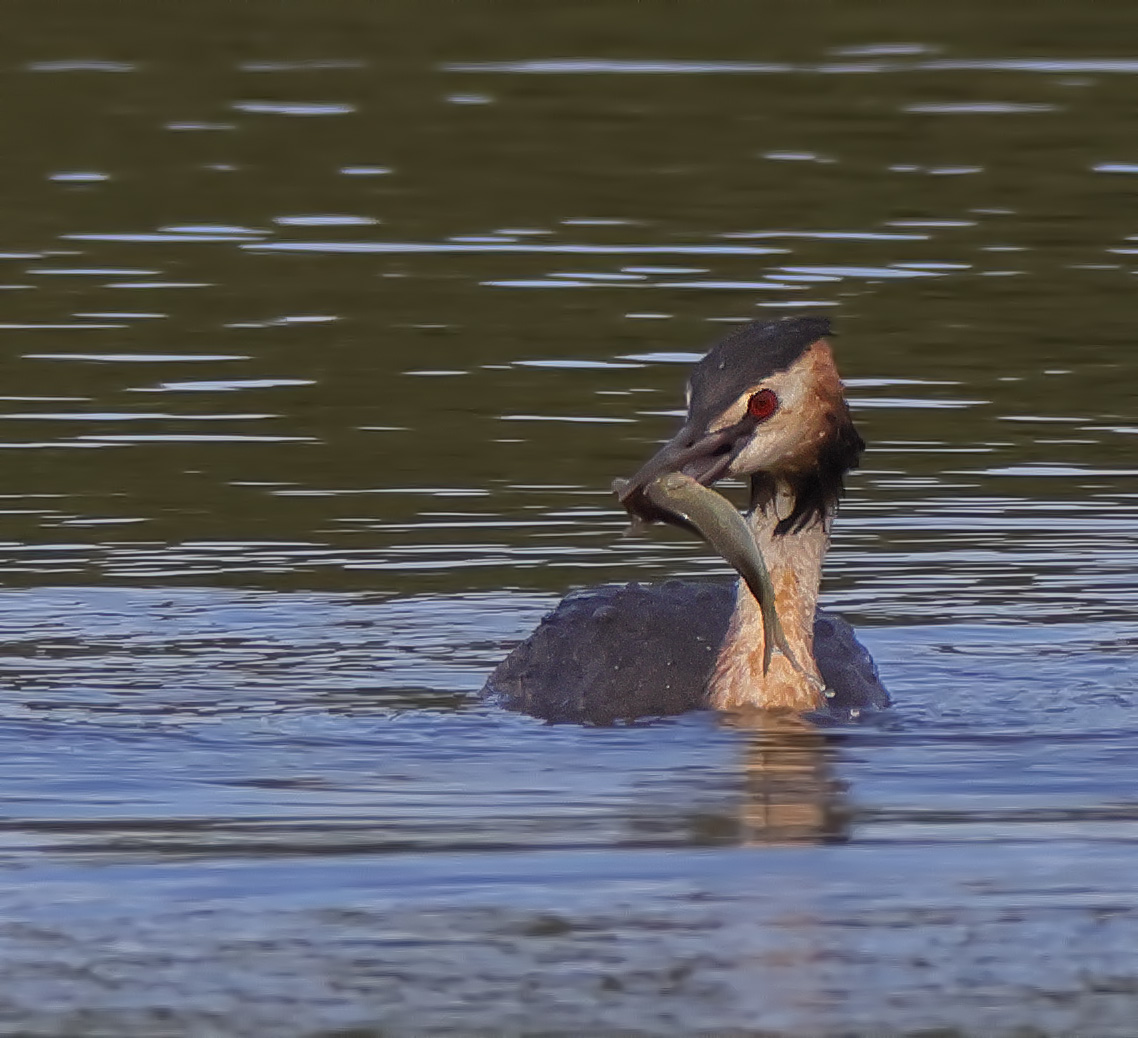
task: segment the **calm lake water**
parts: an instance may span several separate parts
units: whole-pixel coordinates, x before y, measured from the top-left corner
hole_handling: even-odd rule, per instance
[[[0,642],[0,1033],[38,1036],[721,1035],[1133,1035],[1138,1012],[1138,392],[1135,388],[1138,15],[1129,3],[781,5],[586,3],[78,3],[63,0],[10,11],[1,44],[0,270]],[[871,446],[838,521],[824,601],[859,626],[897,703],[878,723],[829,731],[744,725],[705,714],[610,729],[546,725],[478,702],[486,673],[567,590],[594,583],[728,572],[678,531],[627,540],[608,483],[631,472],[674,427],[686,365],[736,322],[786,313],[828,314],[857,422]]]

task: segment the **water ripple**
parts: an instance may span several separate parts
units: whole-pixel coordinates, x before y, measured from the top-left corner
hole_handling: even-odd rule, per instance
[[[664,245],[630,244],[622,245],[575,243],[536,243],[481,242],[477,243],[388,241],[384,242],[310,242],[295,241],[291,242],[262,242],[241,246],[255,252],[410,253],[494,253],[604,255],[773,255],[787,252],[780,248],[709,243],[700,245]]]

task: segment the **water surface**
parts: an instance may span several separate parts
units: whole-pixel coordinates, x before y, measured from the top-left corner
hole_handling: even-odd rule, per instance
[[[0,256],[0,447],[7,472],[0,504],[0,790],[0,1028],[11,1034],[206,1035],[697,1033],[1130,1035],[1138,980],[1135,904],[1138,506],[1133,295],[1138,226],[1128,223],[1138,172],[1131,122],[1138,53],[1126,41],[1129,7],[1037,3],[1029,21],[1009,8],[799,5],[762,18],[746,7],[650,16],[631,1],[503,11],[488,5],[237,5],[207,1],[183,8],[27,7],[0,45],[6,91]],[[608,489],[675,427],[687,363],[738,322],[787,313],[830,315],[855,417],[870,446],[840,515],[823,596],[860,628],[898,705],[877,723],[828,732],[740,724],[703,714],[608,730],[549,725],[481,705],[475,694],[492,665],[568,590],[594,583],[727,574],[679,532],[628,540]]]

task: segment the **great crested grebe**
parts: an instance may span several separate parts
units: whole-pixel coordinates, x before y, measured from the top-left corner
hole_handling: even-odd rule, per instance
[[[707,708],[732,711],[754,709],[823,714],[845,719],[890,705],[871,658],[843,619],[816,610],[822,567],[845,474],[857,465],[864,443],[853,425],[828,341],[829,322],[814,317],[750,323],[715,344],[695,366],[687,384],[687,416],[680,430],[630,480],[613,483],[620,501],[635,520],[668,522],[697,532],[742,575],[734,585],[669,581],[661,585],[602,586],[571,593],[491,674],[482,692],[503,705],[550,720],[600,723]],[[708,487],[723,477],[748,478],[751,490],[749,512],[744,519],[727,500]]]

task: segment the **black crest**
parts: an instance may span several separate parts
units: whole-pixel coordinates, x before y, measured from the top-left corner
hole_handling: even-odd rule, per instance
[[[829,320],[811,317],[793,317],[769,322],[756,322],[748,324],[716,343],[694,367],[689,380],[691,391],[690,419],[705,426],[750,387],[776,373],[788,369],[815,342],[831,333]]]

